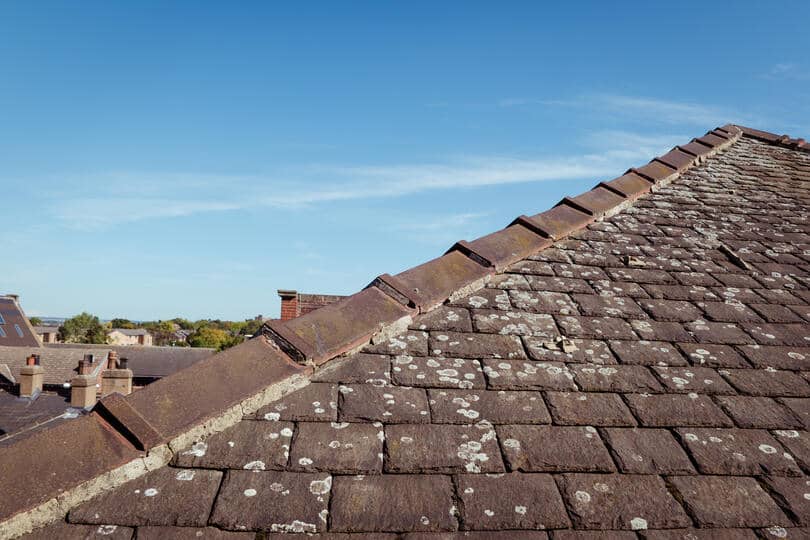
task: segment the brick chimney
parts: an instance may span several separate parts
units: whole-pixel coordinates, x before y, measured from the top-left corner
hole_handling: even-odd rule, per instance
[[[111,351],[108,356],[107,369],[102,371],[101,393],[102,397],[115,392],[125,395],[131,394],[132,388],[133,372],[127,368],[127,359],[119,359],[118,355],[115,351]]]
[[[42,390],[43,386],[44,373],[44,369],[40,364],[40,356],[32,354],[26,359],[26,365],[21,368],[20,375],[20,396],[33,399],[37,397]]]
[[[73,377],[71,381],[71,407],[89,409],[95,405],[97,398],[97,377],[92,375],[93,367],[93,355],[89,354],[84,356],[84,359],[79,361],[78,369],[79,374]]]
[[[295,318],[299,316],[298,293],[294,290],[280,290],[277,291],[281,299],[281,320],[283,321]]]

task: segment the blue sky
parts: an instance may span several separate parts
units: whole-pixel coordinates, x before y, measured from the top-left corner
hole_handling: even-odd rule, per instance
[[[0,292],[18,292],[29,315],[67,316],[86,310],[105,318],[157,319],[173,317],[241,319],[259,314],[278,316],[277,288],[340,294],[356,292],[380,273],[395,273],[442,254],[456,239],[473,239],[507,225],[516,215],[535,213],[718,125],[734,122],[810,138],[810,2],[692,2],[668,3],[413,2],[293,3],[287,8],[268,2],[2,2],[0,9]]]

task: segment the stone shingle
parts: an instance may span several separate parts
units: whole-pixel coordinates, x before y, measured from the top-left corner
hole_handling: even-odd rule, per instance
[[[177,453],[172,464],[181,467],[187,467],[221,469],[276,469],[285,467],[288,461],[290,445],[293,436],[294,424],[280,421],[245,421],[202,441],[197,441],[187,448]]]
[[[392,377],[396,384],[407,386],[468,389],[485,387],[485,382],[480,361],[472,359],[431,357],[427,358],[404,356],[397,356],[392,363]]]
[[[618,475],[564,474],[559,477],[560,488],[566,500],[575,527],[585,529],[610,529],[639,530],[649,528],[669,528],[689,526],[692,522],[667,489],[662,479],[658,476],[646,475]]]
[[[428,404],[425,390],[420,388],[402,387],[378,387],[369,385],[340,386],[341,399],[340,418],[341,422],[360,422],[367,421],[407,423],[426,423],[430,421]]]
[[[609,345],[622,364],[645,365],[659,365],[674,366],[687,365],[687,362],[677,349],[667,342],[642,341],[611,341]]]
[[[713,429],[683,428],[678,430],[679,436],[697,464],[700,471],[705,474],[740,475],[754,476],[763,474],[782,475],[799,475],[801,472],[792,455],[784,451],[776,440],[766,430],[738,429]]]
[[[468,528],[479,530],[527,529],[556,529],[569,527],[570,523],[555,483],[551,476],[546,474],[534,474],[512,473],[495,478],[479,475],[459,475],[458,480],[458,489],[462,504],[461,518]]]
[[[495,424],[512,423],[549,424],[551,419],[541,394],[537,392],[525,391],[497,391],[429,390],[429,400],[434,423],[465,424],[476,423],[483,419]]]
[[[663,394],[659,395],[629,394],[624,397],[632,411],[639,420],[641,425],[651,427],[692,426],[731,427],[733,423],[708,396],[695,394]]]
[[[554,423],[560,425],[626,426],[632,426],[636,425],[635,419],[618,394],[610,393],[580,392],[548,392],[546,396],[550,412]]]
[[[716,400],[724,410],[734,421],[739,427],[746,428],[777,429],[792,429],[801,428],[802,424],[791,411],[773,399],[766,397],[734,396],[720,396]]]
[[[488,358],[518,359],[525,358],[525,353],[520,339],[516,336],[489,334],[475,334],[448,332],[432,332],[430,336],[430,351],[432,355],[439,356],[477,359]]]
[[[677,476],[669,479],[679,493],[687,509],[701,527],[755,527],[792,526],[791,522],[755,480],[749,477],[719,476]]]
[[[452,531],[457,529],[456,507],[453,497],[453,488],[449,476],[439,475],[399,475],[345,476],[336,477],[332,488],[331,521],[332,530],[340,532],[421,531]]]
[[[760,396],[771,396],[806,397],[810,396],[810,385],[793,372],[768,369],[730,369],[724,371],[724,375],[731,384],[741,392],[749,395]]]
[[[573,374],[564,363],[551,362],[508,361],[498,360],[484,360],[484,371],[490,388],[497,389],[531,389],[554,390],[576,390]]]
[[[337,385],[324,383],[312,383],[303,389],[284,397],[276,402],[261,409],[256,414],[256,418],[264,418],[269,415],[274,419],[277,412],[279,420],[326,421],[337,421]]]
[[[595,428],[589,426],[583,427],[536,426],[524,425],[513,425],[501,426],[497,429],[500,442],[510,470],[528,472],[558,472],[562,471],[581,472],[615,472],[615,467]]]
[[[211,524],[229,530],[263,530],[273,532],[283,532],[312,533],[324,530],[327,523],[330,492],[333,478],[328,474],[297,473],[274,471],[228,471],[225,478],[211,515]]]
[[[291,454],[290,465],[292,469],[310,472],[326,471],[336,473],[372,473],[381,471],[383,459],[383,426],[364,423],[348,423],[302,422],[298,424],[297,431]]]
[[[595,340],[569,339],[571,346],[568,350],[562,350],[557,342],[536,338],[523,338],[531,359],[540,361],[569,362],[603,364],[616,364],[616,360],[608,347],[607,342]]]
[[[694,474],[694,470],[688,457],[681,447],[669,431],[662,429],[624,428],[608,428],[603,431],[605,439],[619,466],[619,470],[624,473],[635,474]]]
[[[120,487],[82,504],[70,511],[69,521],[74,523],[104,525],[108,524],[129,526],[148,525],[183,526],[203,527],[207,524],[210,509],[219,488],[223,472],[210,470],[179,469],[164,467],[127,483]]]
[[[385,472],[404,473],[408,472],[417,473],[438,472],[443,473],[461,472],[476,473],[492,473],[503,472],[504,468],[494,429],[488,422],[480,422],[474,425],[392,425],[385,428],[387,456],[385,460]]]
[[[575,380],[581,389],[588,391],[609,392],[626,392],[630,393],[645,392],[660,392],[662,387],[646,366],[628,365],[605,366],[582,364],[569,367],[575,374]]]

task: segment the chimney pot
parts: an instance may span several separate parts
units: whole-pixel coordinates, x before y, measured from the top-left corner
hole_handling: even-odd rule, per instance
[[[19,391],[21,397],[36,398],[42,390],[44,379],[44,370],[39,361],[39,356],[31,354],[27,359],[26,364],[20,370],[20,382]]]
[[[127,359],[123,358],[117,361],[117,367],[114,363],[118,355],[113,356],[111,352],[109,368],[101,372],[101,395],[103,397],[115,392],[125,395],[130,394],[132,390],[133,372],[127,368]]]
[[[119,366],[120,360],[118,359],[118,355],[116,351],[110,351],[108,354],[108,360],[107,369],[114,369]]]

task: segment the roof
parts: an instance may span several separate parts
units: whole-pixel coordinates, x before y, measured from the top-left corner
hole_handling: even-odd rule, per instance
[[[16,296],[11,295],[9,296],[0,296],[0,346],[19,346],[24,347],[39,346],[39,341],[21,307]]]
[[[8,444],[12,441],[12,437],[24,431],[28,431],[50,425],[63,419],[76,417],[81,413],[77,410],[70,407],[70,399],[58,394],[43,392],[35,399],[20,398],[0,388],[0,447]]]
[[[149,335],[148,330],[140,328],[136,329],[114,328],[107,333],[117,332],[127,336],[136,336]]]
[[[100,345],[58,344],[47,344],[45,348],[52,349],[88,348],[92,350],[111,350],[116,352],[120,357],[128,360],[127,368],[133,371],[134,378],[147,378],[151,379],[164,377],[181,370],[185,369],[202,360],[214,354],[217,350],[210,348],[176,347],[164,346],[146,346],[134,345],[130,346]]]
[[[33,538],[79,536],[99,529],[126,537],[252,538],[254,531],[336,533],[361,538],[552,538],[803,538],[810,534],[810,430],[810,149],[801,141],[727,125],[546,212],[521,218],[505,229],[471,242],[459,242],[444,256],[394,276],[382,275],[364,290],[340,302],[287,322],[270,321],[262,335],[129,395],[104,397],[91,415],[37,433],[4,450],[0,486],[0,522],[7,537],[46,524]]]
[[[105,361],[111,348],[105,346],[98,348],[83,346],[75,348],[39,347],[0,347],[0,376],[7,378],[7,371],[1,366],[7,366],[15,380],[8,381],[17,384],[19,380],[20,369],[25,366],[27,357],[33,354],[40,355],[40,363],[44,369],[44,385],[61,385],[71,380],[78,372],[78,363],[88,354],[93,354],[97,372],[105,365]]]

